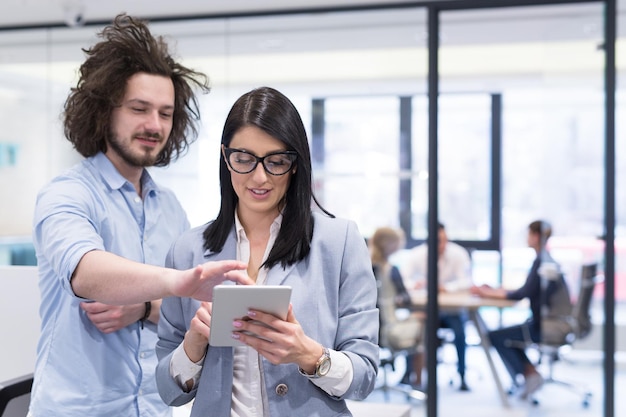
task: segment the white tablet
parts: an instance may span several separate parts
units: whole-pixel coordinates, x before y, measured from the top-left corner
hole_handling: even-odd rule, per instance
[[[231,334],[235,329],[232,324],[235,319],[246,317],[249,309],[254,309],[272,314],[284,320],[287,316],[291,293],[291,286],[253,285],[219,285],[214,288],[210,335],[209,344],[213,346],[244,346],[242,342],[232,338]]]

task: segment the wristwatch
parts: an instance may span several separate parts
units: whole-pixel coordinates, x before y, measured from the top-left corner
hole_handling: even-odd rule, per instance
[[[329,349],[323,346],[323,354],[318,360],[316,364],[315,370],[313,374],[308,374],[299,367],[299,372],[303,375],[313,379],[322,377],[326,375],[329,371],[331,367],[331,359]]]

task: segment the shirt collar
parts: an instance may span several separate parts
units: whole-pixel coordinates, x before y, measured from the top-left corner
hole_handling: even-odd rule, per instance
[[[98,171],[108,186],[112,189],[116,190],[122,188],[124,184],[129,183],[125,177],[123,177],[104,153],[100,152],[91,158],[91,162]],[[148,194],[153,191],[158,191],[158,187],[150,175],[147,169],[144,169],[141,177],[142,189],[145,197]]]
[[[237,241],[238,244],[241,243],[242,239],[247,239],[244,229],[238,217],[237,211],[235,209],[235,226]],[[277,236],[281,226],[283,217],[282,213],[279,213],[272,223],[270,227],[270,236]]]

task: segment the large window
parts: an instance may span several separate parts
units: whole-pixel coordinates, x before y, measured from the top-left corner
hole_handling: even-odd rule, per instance
[[[439,138],[438,142],[439,214],[440,220],[445,224],[451,239],[473,241],[487,241],[498,231],[491,231],[491,167],[492,157],[491,152],[492,134],[491,130],[492,112],[492,95],[486,92],[482,93],[442,94],[439,99]],[[412,144],[413,156],[413,184],[412,205],[414,217],[412,234],[414,238],[424,240],[427,236],[428,194],[428,104],[425,97],[416,97],[413,101],[413,120],[414,132]]]
[[[377,227],[384,226],[399,227],[398,219],[399,189],[399,155],[400,151],[399,110],[399,97],[373,97],[371,98],[339,98],[326,100],[325,109],[324,162],[322,167],[316,171],[316,176],[325,206],[338,215],[356,220],[365,234],[370,235]],[[359,204],[346,204],[350,201]]]

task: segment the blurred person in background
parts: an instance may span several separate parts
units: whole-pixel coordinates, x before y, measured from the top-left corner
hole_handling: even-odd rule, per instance
[[[571,302],[568,289],[559,265],[552,257],[546,247],[547,242],[552,234],[552,227],[546,220],[535,220],[528,225],[527,243],[530,248],[534,249],[536,257],[531,266],[525,282],[519,289],[509,290],[502,288],[493,288],[487,285],[472,287],[472,293],[482,297],[487,297],[500,299],[519,300],[526,298],[530,300],[531,317],[524,323],[490,331],[489,335],[492,345],[496,349],[506,368],[515,386],[519,385],[518,377],[522,377],[523,388],[520,394],[520,399],[527,399],[543,385],[544,379],[535,366],[526,355],[525,349],[531,343],[537,343],[541,341],[542,331],[549,331],[542,328],[546,318],[567,316],[571,310]]]
[[[468,291],[472,287],[471,268],[471,260],[467,249],[449,240],[444,225],[439,222],[438,229],[438,287],[440,292],[449,292]],[[459,386],[460,391],[468,391],[469,387],[465,381],[466,361],[466,343],[465,324],[468,319],[467,311],[462,310],[439,312],[439,328],[450,328],[454,334],[454,343],[457,354],[457,370],[460,379]],[[415,290],[425,289],[427,285],[427,274],[428,246],[426,242],[413,248],[402,268],[402,272],[407,288]]]
[[[382,347],[386,347],[395,350],[406,350],[410,352],[407,356],[407,367],[403,382],[422,390],[422,371],[424,363],[423,343],[425,313],[415,311],[411,312],[404,318],[397,317],[397,309],[405,309],[410,310],[411,304],[410,296],[406,289],[399,269],[389,261],[389,257],[400,249],[404,247],[405,238],[403,230],[389,227],[381,227],[376,230],[369,241],[370,252],[374,273],[377,279],[378,289],[378,306],[380,311],[381,329],[380,343]]]

